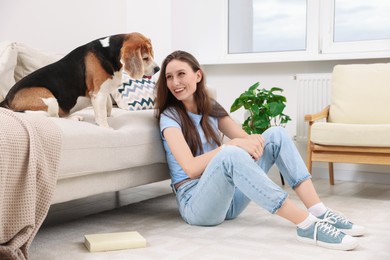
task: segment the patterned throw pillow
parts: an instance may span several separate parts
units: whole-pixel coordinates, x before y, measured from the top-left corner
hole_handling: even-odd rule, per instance
[[[155,96],[154,94],[155,82],[149,79],[135,80],[128,77],[124,76],[124,82],[118,89],[111,93],[113,98],[116,102],[119,108],[120,108],[132,111],[139,110],[153,109]]]

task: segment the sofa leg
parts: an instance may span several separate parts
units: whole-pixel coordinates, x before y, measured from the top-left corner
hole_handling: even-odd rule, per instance
[[[334,185],[334,175],[333,162],[330,162],[328,163],[329,167],[329,177],[330,185]]]

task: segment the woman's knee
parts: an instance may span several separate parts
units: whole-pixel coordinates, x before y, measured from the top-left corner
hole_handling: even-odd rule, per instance
[[[284,128],[279,126],[273,126],[275,127],[268,128],[263,134],[264,137],[266,141],[266,143],[272,143],[278,145],[280,145],[285,142],[289,140],[290,138]]]
[[[231,145],[232,146],[228,145],[223,148],[217,155],[223,166],[229,168],[232,166],[245,162],[247,162],[247,160],[252,160],[252,159],[248,152],[247,152],[243,149],[239,147]]]
[[[187,223],[194,226],[216,226],[224,222],[225,218],[221,216],[216,217],[211,214],[210,215],[199,217],[199,216],[192,218],[186,220]]]
[[[232,159],[243,156],[248,156],[248,153],[243,149],[237,146],[231,145],[226,145],[228,146],[224,146],[224,148],[220,151],[219,155],[225,157],[232,158]]]
[[[287,132],[286,132],[285,128],[284,128],[280,126],[274,126],[269,128],[262,134],[267,134],[273,136],[285,137],[287,136]]]

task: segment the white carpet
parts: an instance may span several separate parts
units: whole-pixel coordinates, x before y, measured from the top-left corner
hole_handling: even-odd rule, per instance
[[[390,197],[389,186],[383,185],[372,185],[349,183],[340,183],[331,188],[326,180],[315,182],[320,195],[327,206],[340,211],[357,223],[365,225],[367,232],[365,236],[358,238],[360,244],[358,248],[352,251],[345,252],[325,249],[300,243],[295,238],[296,233],[295,226],[275,215],[271,215],[264,210],[251,203],[241,216],[235,220],[227,221],[217,227],[197,227],[186,224],[179,216],[174,196],[170,194],[85,217],[68,222],[43,226],[33,243],[30,252],[30,256],[32,260],[95,259],[205,259],[313,259],[381,259],[390,259]],[[147,248],[93,253],[89,253],[83,243],[83,235],[94,233],[120,232],[124,231],[137,231],[147,239]],[[293,200],[297,202],[297,197],[287,188]]]

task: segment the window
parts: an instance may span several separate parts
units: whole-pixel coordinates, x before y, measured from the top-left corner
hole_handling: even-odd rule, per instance
[[[334,8],[334,42],[366,41],[367,40],[377,40],[390,39],[390,1],[386,0],[369,0],[371,1],[363,0],[336,0]]]
[[[329,53],[367,52],[372,51],[390,51],[390,1],[386,0],[334,0],[325,2],[322,10],[324,15],[323,24],[323,53]]]
[[[292,0],[288,1],[278,0],[227,0],[227,24],[225,52],[223,58],[224,62],[260,62],[340,59],[379,58],[390,58],[390,0],[384,0]]]
[[[228,34],[229,40],[228,53],[247,53],[289,51],[306,50],[306,0],[283,1],[267,0],[229,0],[229,17]]]

